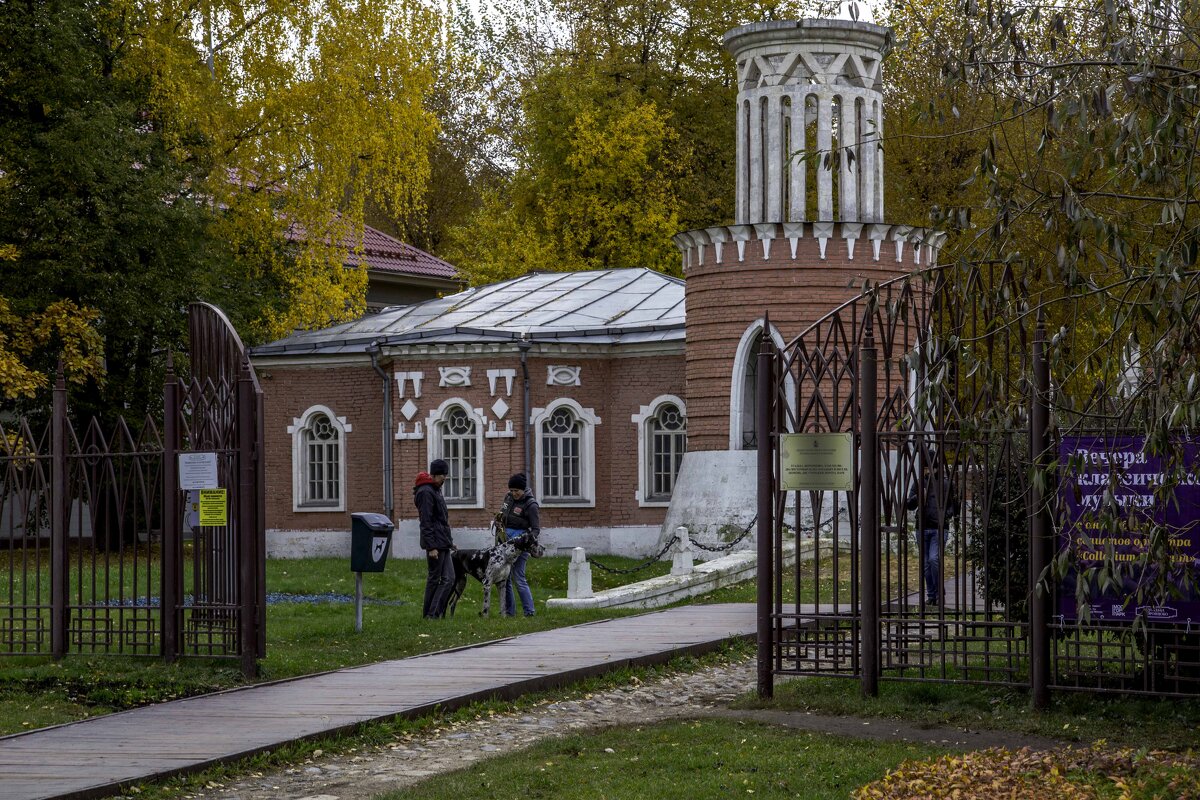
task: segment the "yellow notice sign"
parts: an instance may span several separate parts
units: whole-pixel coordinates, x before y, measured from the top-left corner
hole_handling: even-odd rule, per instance
[[[220,527],[228,525],[227,500],[227,490],[223,488],[199,490],[199,523],[202,526]]]
[[[853,434],[849,433],[784,434],[780,436],[780,489],[786,491],[808,490],[817,491],[850,491],[853,487]]]

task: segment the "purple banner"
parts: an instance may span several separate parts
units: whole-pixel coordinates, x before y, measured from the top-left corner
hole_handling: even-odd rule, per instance
[[[1062,440],[1059,454],[1062,521],[1059,537],[1060,548],[1074,547],[1078,571],[1102,566],[1110,550],[1116,563],[1126,568],[1123,588],[1102,592],[1093,578],[1089,603],[1093,620],[1130,621],[1142,614],[1148,622],[1200,623],[1200,594],[1195,587],[1183,590],[1188,575],[1194,583],[1200,572],[1200,440],[1176,440],[1184,460],[1172,473],[1166,457],[1146,454],[1142,437],[1067,437]],[[1146,552],[1153,528],[1164,525],[1169,537],[1172,564],[1166,578],[1180,595],[1138,602],[1134,597],[1139,583],[1155,576],[1147,573],[1160,568],[1154,565],[1132,569]],[[1070,573],[1061,588],[1058,613],[1067,619],[1077,619],[1076,591],[1079,572]],[[1115,526],[1106,523],[1105,515],[1115,516]],[[1171,492],[1161,488],[1172,481],[1176,484]]]

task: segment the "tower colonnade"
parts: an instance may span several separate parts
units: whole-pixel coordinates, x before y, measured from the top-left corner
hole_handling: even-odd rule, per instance
[[[738,81],[736,223],[805,221],[880,222],[884,220],[882,139],[883,119],[880,65],[891,46],[891,33],[884,27],[838,20],[769,21],[740,27],[726,34],[723,41],[736,59]]]

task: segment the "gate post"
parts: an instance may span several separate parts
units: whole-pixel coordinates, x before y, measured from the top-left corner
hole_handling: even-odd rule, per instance
[[[178,607],[180,571],[179,567],[181,531],[181,518],[179,506],[178,467],[179,434],[178,423],[178,381],[174,373],[172,352],[168,351],[166,373],[163,390],[164,403],[163,454],[163,505],[160,620],[162,635],[160,642],[160,654],[168,664],[174,662],[178,655]]]
[[[860,407],[858,420],[860,437],[859,530],[861,627],[860,627],[862,663],[861,685],[864,696],[878,697],[880,633],[879,574],[879,543],[878,452],[876,425],[877,417],[877,351],[869,319],[860,351],[858,388]]]
[[[1050,597],[1048,592],[1038,590],[1037,582],[1049,563],[1049,527],[1045,505],[1044,483],[1048,461],[1049,387],[1049,369],[1045,351],[1045,331],[1043,321],[1039,318],[1032,346],[1032,361],[1033,383],[1030,404],[1030,460],[1033,473],[1030,481],[1028,501],[1029,505],[1030,589],[1032,593],[1030,621],[1031,692],[1034,709],[1047,709],[1050,703],[1049,684],[1050,652]]]
[[[758,360],[756,393],[757,411],[756,429],[757,443],[757,506],[757,690],[759,698],[773,697],[773,667],[772,660],[773,640],[772,613],[773,590],[774,487],[773,474],[771,408],[772,404],[774,351],[769,322],[765,316]]]
[[[53,390],[51,432],[51,489],[49,493],[51,534],[50,560],[51,584],[51,616],[50,621],[52,658],[59,659],[65,657],[67,650],[67,630],[69,621],[67,576],[69,559],[66,510],[69,503],[67,469],[67,395],[62,360],[57,365],[55,386]]]
[[[257,558],[258,552],[256,514],[257,498],[255,490],[256,465],[255,418],[256,399],[248,359],[243,355],[236,387],[238,470],[237,523],[238,545],[239,647],[243,674],[248,678],[256,677],[258,644],[256,598]]]

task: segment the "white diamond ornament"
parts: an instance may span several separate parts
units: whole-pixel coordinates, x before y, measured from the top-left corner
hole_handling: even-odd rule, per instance
[[[499,398],[491,407],[492,412],[497,419],[503,419],[507,413],[510,407],[504,400],[503,398]]]
[[[400,409],[406,420],[411,420],[418,410],[417,406],[412,399],[408,399]]]

